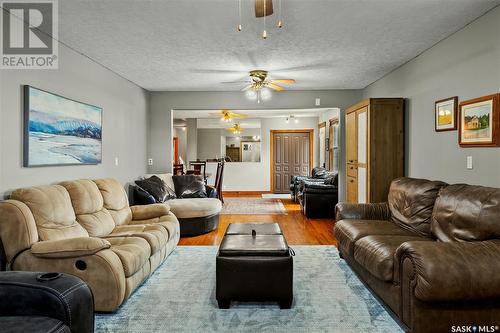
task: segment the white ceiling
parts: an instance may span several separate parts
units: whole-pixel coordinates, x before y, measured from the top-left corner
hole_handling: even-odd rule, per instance
[[[351,89],[363,88],[443,39],[499,4],[499,0],[283,0],[284,27],[279,30],[272,26],[276,21],[276,13],[268,19],[268,40],[262,40],[259,36],[262,30],[262,19],[255,19],[253,11],[253,0],[243,0],[243,32],[237,33],[237,0],[65,0],[59,2],[60,40],[140,86],[151,91],[172,90],[239,90],[242,86],[224,84],[220,82],[244,79],[248,70],[259,68],[269,70],[271,78],[293,78],[298,80],[293,89]],[[278,0],[274,0],[276,10]]]

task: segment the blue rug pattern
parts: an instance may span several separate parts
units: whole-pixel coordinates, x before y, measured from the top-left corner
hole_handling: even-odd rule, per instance
[[[218,248],[214,246],[179,246],[144,284],[130,297],[128,301],[113,314],[96,314],[96,332],[285,332],[289,333],[300,332],[314,333],[319,332],[404,332],[340,257],[335,246],[293,246],[296,253],[294,260],[294,302],[291,310],[281,310],[276,303],[233,303],[229,310],[219,310],[215,298],[215,256]]]

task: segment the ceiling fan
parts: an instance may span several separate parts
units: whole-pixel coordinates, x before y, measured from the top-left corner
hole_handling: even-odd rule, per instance
[[[234,134],[241,134],[243,130],[243,129],[240,125],[236,123],[237,124],[235,124],[231,127],[230,128],[226,128],[226,130],[230,131]]]
[[[243,91],[247,91],[247,96],[252,99],[256,99],[259,104],[262,98],[270,97],[270,93],[263,91],[263,88],[268,88],[277,91],[282,91],[286,88],[278,84],[292,84],[296,82],[294,79],[267,79],[268,71],[264,70],[253,70],[249,72],[249,80],[244,81],[240,81],[224,82],[225,83],[247,83],[248,85],[241,90]]]
[[[241,118],[247,117],[247,115],[233,112],[227,109],[223,109],[218,112],[214,113],[210,113],[210,115],[216,115],[220,117],[221,121],[227,122],[231,122],[233,119],[234,118],[238,117]]]

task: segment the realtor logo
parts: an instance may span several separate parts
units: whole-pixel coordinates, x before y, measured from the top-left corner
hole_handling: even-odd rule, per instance
[[[58,59],[57,55],[58,47],[57,0],[31,0],[29,1],[5,1],[1,2],[2,12],[2,32],[1,37],[2,41],[1,68],[6,69],[58,69]]]

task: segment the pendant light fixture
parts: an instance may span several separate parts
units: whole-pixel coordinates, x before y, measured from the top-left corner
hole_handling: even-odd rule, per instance
[[[261,38],[265,40],[268,37],[267,28],[266,16],[269,16],[273,14],[273,5],[272,0],[255,0],[255,16],[258,18],[263,17],[263,30],[261,36]],[[283,28],[282,7],[282,0],[278,0],[278,20],[276,24],[276,28]],[[242,0],[238,0],[238,20],[237,31],[240,32],[242,31]]]
[[[241,25],[242,19],[241,4],[241,0],[238,0],[238,9],[239,23],[237,29],[238,32],[241,32],[242,30],[242,23]]]
[[[266,10],[266,5],[267,1],[265,0],[264,1],[264,9],[263,24],[264,28],[263,30],[262,37],[263,39],[267,39],[266,22],[267,11]]]

